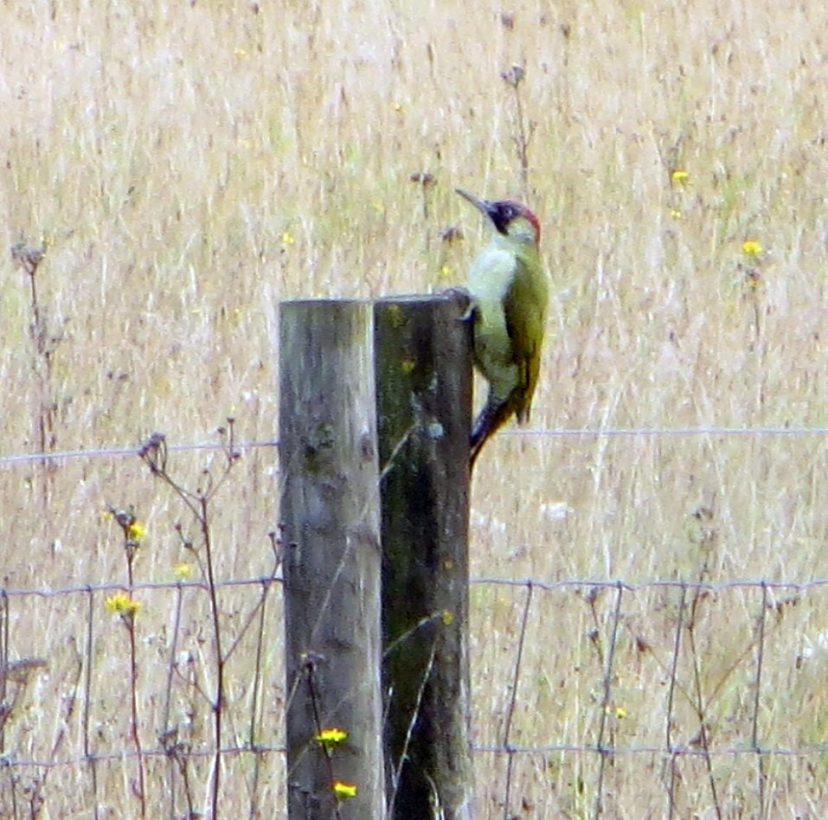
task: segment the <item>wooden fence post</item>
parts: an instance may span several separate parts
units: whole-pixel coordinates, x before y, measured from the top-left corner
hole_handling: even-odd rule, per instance
[[[291,819],[382,818],[385,809],[382,745],[379,504],[371,305],[364,303],[337,301],[283,302],[280,311],[280,401],[279,438],[282,491],[280,512],[283,538],[287,685],[288,689],[287,720],[288,814]],[[346,739],[324,745],[317,738],[320,730],[340,729],[349,733]],[[356,796],[337,799],[333,786],[338,781],[344,791],[356,786]]]
[[[384,689],[388,698],[385,737],[389,818],[432,818],[440,811],[450,820],[473,816],[473,779],[469,732],[470,692],[468,653],[468,565],[469,431],[471,412],[470,336],[463,315],[468,303],[464,296],[387,298],[375,303],[377,406],[382,501]]]

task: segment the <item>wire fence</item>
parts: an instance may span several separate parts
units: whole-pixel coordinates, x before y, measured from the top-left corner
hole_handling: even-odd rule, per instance
[[[756,427],[716,426],[700,426],[696,427],[628,428],[533,428],[499,431],[499,437],[534,438],[606,438],[728,436],[766,437],[828,437],[828,427],[794,427],[778,426]],[[139,454],[140,446],[121,445],[112,447],[0,455],[0,467],[20,465],[30,463],[57,462],[79,459],[135,457]],[[214,441],[169,445],[170,453],[179,453],[222,450],[223,445]],[[234,445],[238,451],[278,447],[278,441],[241,441]]]
[[[486,816],[519,816],[538,810],[620,815],[637,805],[659,805],[664,815],[685,816],[689,810],[729,817],[740,804],[753,816],[772,816],[781,808],[827,806],[828,704],[823,689],[828,663],[828,577],[772,581],[761,578],[706,580],[703,572],[695,579],[560,578],[479,576],[470,580],[475,622],[488,625],[489,612],[503,609],[511,629],[505,648],[484,630],[473,636],[475,689],[495,689],[492,703],[475,710],[474,756],[487,775],[481,787]],[[272,573],[250,577],[192,580],[76,583],[54,588],[0,588],[0,808],[3,817],[53,813],[50,794],[60,792],[66,811],[104,815],[115,791],[127,803],[146,798],[160,782],[172,816],[196,812],[203,803],[201,791],[221,766],[225,783],[245,783],[245,790],[227,803],[252,815],[272,813],[285,797],[284,747],[279,719],[284,710],[279,603],[270,593],[282,584],[277,560]],[[544,437],[699,436],[828,436],[828,428],[707,428],[678,430],[538,430],[515,434]],[[136,457],[138,447],[0,456],[0,467],[12,468],[34,462]],[[48,646],[54,655],[40,657],[27,654],[34,641],[21,625],[73,623],[72,648]],[[140,616],[117,603],[119,592],[144,602]],[[173,452],[219,450],[222,444],[170,445]],[[113,673],[113,659],[132,655],[131,673]],[[127,627],[117,636],[102,623],[107,611]],[[530,784],[549,782],[547,802],[539,804]],[[274,447],[274,442],[235,443],[235,450]],[[214,680],[225,675],[228,692],[217,698]],[[223,727],[210,729],[216,710],[223,716]],[[221,629],[223,647],[209,649]],[[790,710],[812,711],[812,721]],[[569,690],[581,692],[576,704]]]

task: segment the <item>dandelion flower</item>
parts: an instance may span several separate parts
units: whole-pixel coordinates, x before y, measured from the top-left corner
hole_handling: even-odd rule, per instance
[[[339,728],[327,728],[319,732],[315,739],[327,748],[329,748],[341,743],[348,738],[348,733],[346,730]]]
[[[681,185],[685,185],[689,180],[689,173],[685,170],[679,169],[675,169],[671,175],[671,179],[674,184]]]
[[[759,257],[763,251],[763,246],[759,241],[753,240],[747,240],[742,243],[742,252],[747,256],[753,258]]]
[[[105,600],[105,609],[112,614],[117,615],[123,618],[131,618],[141,609],[141,603],[133,599],[128,595],[122,592],[117,592]]]
[[[134,521],[127,526],[127,536],[132,542],[139,543],[146,537],[147,531],[146,527],[140,521]]]
[[[336,781],[333,786],[333,790],[336,796],[339,800],[343,800],[353,798],[357,796],[358,790],[356,785],[344,783],[340,781]]]

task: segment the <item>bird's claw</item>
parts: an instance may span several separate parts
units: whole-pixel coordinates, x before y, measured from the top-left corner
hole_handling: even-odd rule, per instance
[[[466,305],[466,308],[460,318],[461,322],[470,322],[474,316],[476,306],[470,292],[465,288],[456,286],[443,290],[441,294],[447,297],[454,298]]]

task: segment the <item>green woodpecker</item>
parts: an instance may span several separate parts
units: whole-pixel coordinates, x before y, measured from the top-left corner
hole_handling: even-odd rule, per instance
[[[532,398],[538,379],[548,297],[548,282],[539,257],[540,224],[535,214],[523,205],[512,201],[491,201],[480,199],[458,188],[458,193],[486,215],[494,229],[493,240],[474,262],[470,271],[468,288],[472,301],[470,316],[473,323],[474,363],[489,383],[488,397],[472,428],[470,461],[472,467],[486,440],[514,414],[521,425],[529,419]]]

